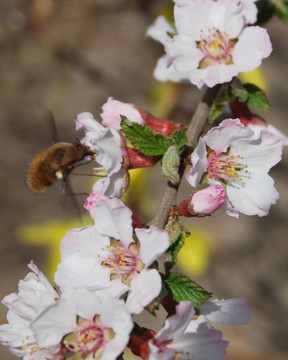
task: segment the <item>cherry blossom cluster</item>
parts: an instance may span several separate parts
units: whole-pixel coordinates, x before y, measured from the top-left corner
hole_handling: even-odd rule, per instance
[[[191,359],[197,358],[206,359],[220,359],[224,357],[227,344],[222,338],[221,332],[214,329],[211,323],[230,324],[246,324],[252,314],[246,299],[219,300],[208,301],[196,308],[191,301],[181,301],[177,304],[168,297],[162,298],[162,303],[168,314],[163,328],[157,333],[151,329],[144,329],[133,323],[132,315],[141,313],[160,294],[163,276],[157,268],[157,259],[169,248],[169,233],[154,226],[148,228],[136,227],[132,212],[118,199],[95,194],[91,194],[86,201],[85,206],[94,220],[94,225],[68,231],[61,243],[61,260],[54,278],[57,287],[53,287],[40,270],[31,262],[28,267],[32,270],[19,284],[18,293],[13,293],[3,298],[3,304],[9,309],[7,317],[9,323],[0,326],[0,342],[9,347],[15,355],[32,360],[61,360],[77,354],[86,359],[95,359],[116,360],[128,345],[135,354],[145,359],[170,359],[176,355]]]
[[[288,144],[288,138],[278,130],[255,116],[250,120],[247,114],[250,108],[233,104],[234,112],[240,117],[223,120],[220,125],[212,128],[200,138],[197,146],[189,158],[192,166],[186,175],[186,180],[195,189],[202,181],[211,187],[193,193],[190,198],[180,205],[181,209],[179,213],[184,216],[203,215],[209,215],[221,207],[231,216],[238,217],[239,212],[248,215],[264,216],[268,214],[271,205],[276,203],[279,195],[275,188],[273,179],[268,175],[268,171],[281,160],[283,146]],[[136,149],[128,148],[120,131],[121,117],[127,117],[131,122],[149,126],[157,132],[168,136],[176,130],[181,128],[181,124],[176,124],[166,120],[157,118],[132,104],[123,103],[110,97],[102,108],[102,124],[96,121],[90,113],[79,114],[76,118],[76,129],[82,128],[85,132],[83,143],[90,146],[97,151],[95,161],[102,166],[98,171],[105,169],[107,176],[96,181],[92,192],[105,194],[108,196],[121,197],[123,189],[127,186],[128,169],[147,166],[154,166],[160,157],[145,155]],[[102,129],[103,138],[96,134],[96,129]]]
[[[272,47],[266,30],[256,25],[257,15],[256,0],[174,0],[174,22],[170,24],[162,15],[149,28],[146,34],[164,44],[165,55],[159,59],[155,71],[155,77],[162,81],[190,82],[200,88],[205,87],[217,89],[208,113],[196,124],[202,123],[195,138],[191,138],[191,125],[195,129],[193,119],[188,127],[170,120],[159,118],[133,104],[125,103],[110,97],[102,107],[100,123],[89,111],[79,114],[75,118],[76,130],[85,131],[81,143],[92,150],[87,159],[95,162],[93,172],[97,178],[83,206],[93,219],[93,225],[69,230],[60,243],[61,259],[54,277],[54,286],[32,261],[28,266],[31,271],[18,285],[18,292],[6,296],[2,302],[8,309],[7,318],[8,323],[0,326],[0,343],[10,348],[12,353],[26,360],[64,360],[68,358],[95,360],[123,360],[127,349],[144,360],[220,360],[224,358],[228,344],[214,324],[244,325],[248,323],[251,313],[247,299],[213,300],[212,294],[184,275],[173,270],[179,251],[188,236],[180,221],[182,216],[195,218],[210,215],[220,208],[236,219],[239,214],[265,216],[280,196],[268,171],[281,160],[283,147],[288,145],[288,137],[250,110],[251,105],[261,108],[269,107],[269,103],[263,91],[252,84],[242,84],[236,77],[239,72],[254,70],[270,54]],[[160,162],[163,177],[167,180],[167,188],[176,194],[182,179],[191,185],[191,191],[183,201],[163,197],[157,216],[162,218],[161,226],[153,217],[148,226],[120,200],[129,185],[129,172],[136,168],[151,167]],[[156,316],[160,308],[166,312],[166,318],[160,330],[141,327],[133,316],[147,311]],[[173,204],[166,211],[165,202]],[[205,127],[209,116],[210,128]],[[224,107],[228,117],[223,115]]]

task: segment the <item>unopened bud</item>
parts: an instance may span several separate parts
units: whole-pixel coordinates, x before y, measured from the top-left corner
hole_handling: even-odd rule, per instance
[[[234,100],[234,101],[230,103],[230,108],[232,112],[234,118],[239,118],[242,124],[247,127],[254,125],[261,126],[267,128],[267,124],[266,121],[259,116],[251,112],[247,104],[243,102],[239,102],[238,100]]]
[[[170,136],[172,132],[176,130],[186,128],[182,124],[173,122],[169,120],[156,117],[151,114],[145,110],[139,108],[133,104],[128,103],[124,103],[120,101],[116,100],[112,97],[109,97],[106,103],[102,107],[102,112],[100,115],[102,119],[102,124],[110,129],[114,129],[118,131],[121,129],[121,115],[127,117],[129,121],[138,123],[149,127],[156,132],[165,135]]]
[[[153,130],[158,133],[169,136],[171,135],[173,131],[185,128],[182,124],[176,123],[166,119],[163,119],[156,117],[148,112],[142,109],[135,106],[136,110],[137,109],[141,116],[143,120],[143,124],[150,127]]]
[[[189,199],[182,201],[179,207],[182,216],[190,217],[188,216],[210,215],[218,209],[224,204],[226,197],[225,189],[220,185],[213,185],[201,190],[194,193],[192,195]]]

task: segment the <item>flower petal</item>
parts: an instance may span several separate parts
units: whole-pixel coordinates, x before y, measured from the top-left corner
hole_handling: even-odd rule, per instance
[[[168,55],[163,55],[158,61],[156,67],[154,71],[154,77],[158,80],[163,82],[168,81],[179,82],[184,81],[188,81],[189,77],[189,73],[188,72],[180,71],[176,71],[173,66],[168,66],[168,62],[169,60]]]
[[[264,173],[269,171],[271,167],[272,167],[280,161],[282,156],[282,143],[281,139],[277,136],[266,130],[262,130],[256,137],[256,133],[251,140],[240,140],[234,143],[231,147],[231,151],[235,154],[240,154],[244,158],[243,162],[248,165],[248,169],[258,169],[264,172]]]
[[[135,108],[133,104],[126,103],[116,100],[112,97],[109,97],[106,103],[102,107],[102,112],[100,115],[102,119],[102,124],[111,129],[118,130],[118,132],[121,128],[121,115],[125,116],[132,122],[136,122],[142,124],[143,120],[141,117],[139,112]]]
[[[57,303],[51,306],[41,313],[40,316],[33,321],[31,326],[36,335],[37,342],[40,347],[46,347],[55,346],[59,344],[64,336],[72,331],[75,327],[76,312],[75,305],[68,299],[60,298]]]
[[[161,342],[164,341],[173,335],[174,339],[177,335],[181,335],[186,329],[188,325],[192,319],[195,313],[194,307],[192,303],[187,301],[181,301],[176,307],[176,311],[175,315],[170,316],[166,319],[164,327],[159,331],[156,337],[157,341]]]
[[[56,284],[60,287],[61,291],[63,292],[80,287],[84,286],[93,289],[101,289],[105,288],[110,287],[110,270],[100,265],[97,257],[80,256],[76,254],[74,255],[72,254],[64,260],[60,262],[57,268],[54,279]]]
[[[135,314],[139,314],[143,309],[146,306],[156,297],[158,296],[161,290],[161,278],[158,271],[154,269],[150,269],[148,270],[144,269],[136,276],[134,276],[131,282],[131,286],[129,294],[126,302],[126,306],[130,313]]]
[[[170,33],[172,34],[175,33],[175,30],[166,19],[164,16],[159,16],[154,22],[152,25],[150,25],[146,33],[146,36],[148,36],[155,40],[160,42],[164,44],[172,38],[167,34]]]
[[[244,138],[251,138],[254,134],[252,130],[247,128],[241,123],[239,119],[227,119],[222,121],[219,126],[215,127],[208,131],[208,132],[203,138],[208,146],[212,149],[218,154],[227,151],[228,147],[235,143],[235,141]]]
[[[141,245],[140,250],[141,259],[146,266],[150,265],[160,256],[166,251],[170,244],[169,241],[169,236],[167,232],[158,228],[152,225],[149,229],[144,229],[136,228],[135,231],[137,237]]]
[[[109,238],[99,233],[94,226],[88,226],[83,228],[69,230],[65,235],[61,241],[60,247],[62,260],[72,255],[76,254],[80,254],[83,256],[93,256],[97,257],[100,249],[109,245]]]
[[[245,27],[241,36],[238,41],[234,48],[233,53],[233,61],[237,68],[239,72],[247,72],[252,70],[260,66],[262,62],[262,59],[268,57],[272,50],[272,45],[268,34],[266,29],[256,26]]]
[[[120,200],[115,198],[111,199],[103,196],[95,205],[94,215],[95,227],[98,232],[114,238],[119,239],[126,247],[133,241],[132,234],[132,220],[131,218],[132,214],[131,210],[124,205]]]
[[[200,182],[203,174],[207,169],[208,164],[206,146],[205,142],[203,138],[199,138],[199,141],[197,146],[193,152],[191,156],[192,167],[191,170],[186,173],[186,179],[188,182],[192,187],[196,187]]]
[[[263,173],[263,171],[254,169],[253,172],[251,169],[251,177],[246,179],[243,184],[227,184],[227,195],[233,207],[238,210],[242,213],[248,215],[257,215],[262,217],[267,215],[272,204],[275,204],[279,197],[279,194],[275,188],[273,179],[267,174]]]
[[[222,324],[238,325],[242,324],[244,325],[248,323],[250,318],[252,314],[251,309],[249,306],[247,299],[243,299],[237,298],[239,299],[219,300],[214,300],[210,302],[207,302],[200,306],[199,309],[200,313],[208,318],[210,321]]]

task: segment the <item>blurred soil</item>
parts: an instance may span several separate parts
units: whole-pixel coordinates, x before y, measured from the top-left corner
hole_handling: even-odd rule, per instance
[[[75,140],[74,123],[75,114],[85,111],[92,112],[98,120],[101,107],[110,95],[121,101],[135,104],[150,111],[149,91],[154,84],[153,71],[157,58],[163,53],[160,45],[145,37],[145,32],[164,4],[165,0],[68,0],[57,1],[49,0],[2,0],[0,4],[0,85],[0,122],[1,182],[0,199],[1,203],[0,284],[0,298],[17,289],[17,283],[28,271],[26,265],[32,259],[42,269],[49,248],[20,244],[17,235],[19,226],[27,224],[43,224],[49,219],[68,220],[77,215],[70,196],[62,196],[60,184],[55,185],[45,193],[40,195],[32,193],[26,185],[26,175],[29,163],[34,156],[52,144],[53,138],[47,119],[50,110],[55,116],[60,141],[71,141]],[[208,273],[195,279],[219,298],[247,297],[253,309],[253,316],[249,325],[244,327],[223,327],[225,338],[231,340],[227,360],[288,359],[288,234],[287,149],[285,149],[283,162],[271,171],[281,198],[266,218],[240,216],[240,220],[230,219],[221,212],[208,219],[193,220],[193,225],[209,231],[213,237],[214,251]],[[288,76],[288,27],[274,18],[268,26],[274,50],[263,66],[269,90],[269,98],[274,108],[264,115],[267,120],[288,134],[287,110],[288,100],[287,80]],[[201,95],[193,86],[186,86],[172,115],[175,121],[188,122]],[[156,199],[160,196],[161,181],[153,174],[149,186]],[[77,178],[72,180],[75,192],[82,192],[90,180]],[[11,360],[15,358],[6,348],[0,347],[0,359]],[[0,321],[5,322],[6,307],[1,306]],[[80,206],[85,198],[75,196]],[[183,187],[181,196],[190,189]],[[155,210],[157,202],[150,209]]]

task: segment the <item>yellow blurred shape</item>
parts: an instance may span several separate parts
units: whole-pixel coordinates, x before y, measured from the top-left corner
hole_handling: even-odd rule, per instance
[[[151,109],[150,110],[152,114],[161,118],[169,118],[171,113],[178,103],[183,91],[185,87],[185,84],[181,83],[168,82],[161,83],[163,82],[156,82],[151,89],[150,92]]]
[[[199,276],[203,274],[207,269],[209,265],[211,256],[212,248],[212,240],[210,235],[205,231],[201,229],[194,228],[189,230],[191,235],[185,240],[185,244],[182,248],[178,255],[178,259],[177,264],[178,268],[183,271],[188,275]]]
[[[48,248],[48,252],[46,260],[43,271],[48,278],[53,279],[55,272],[60,261],[60,242],[68,230],[75,228],[83,227],[83,226],[93,222],[88,213],[84,215],[82,221],[78,218],[70,221],[66,221],[50,220],[45,223],[41,225],[24,225],[19,228],[17,234],[19,239],[21,243],[26,244],[40,246],[44,246]]]
[[[265,91],[269,90],[268,89],[268,85],[261,67],[258,67],[252,71],[244,73],[240,73],[239,76],[242,82],[247,83],[252,83],[260,88]]]
[[[141,358],[133,354],[129,348],[127,348],[124,350],[124,354],[123,359],[128,360],[136,360],[140,359],[141,360]]]

